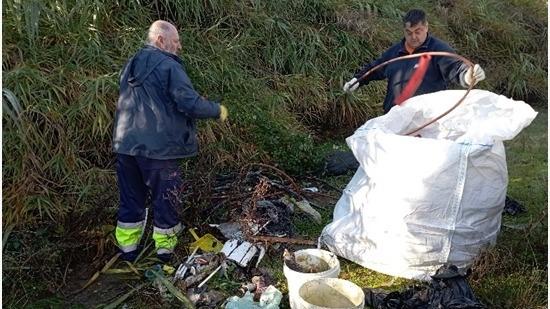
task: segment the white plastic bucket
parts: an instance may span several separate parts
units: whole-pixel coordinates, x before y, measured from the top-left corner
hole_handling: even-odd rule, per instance
[[[301,308],[297,305],[298,291],[303,284],[311,280],[322,278],[338,278],[340,271],[340,264],[336,255],[331,252],[319,249],[306,249],[297,251],[294,254],[296,263],[302,266],[311,266],[313,270],[318,265],[322,264],[329,269],[322,271],[309,273],[296,271],[284,264],[283,271],[287,281],[290,306],[293,309]]]
[[[346,280],[335,278],[322,278],[305,282],[300,288],[298,292],[297,308],[312,309],[345,309],[362,309],[364,306],[364,300],[365,298],[363,290],[355,284]]]

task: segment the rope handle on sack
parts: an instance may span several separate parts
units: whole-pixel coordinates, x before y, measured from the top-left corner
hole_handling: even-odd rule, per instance
[[[454,53],[438,51],[427,52],[402,56],[391,59],[380,64],[372,68],[355,81],[350,87],[350,88],[357,83],[364,79],[373,72],[378,69],[389,64],[397,61],[421,57],[418,69],[414,72],[412,77],[401,94],[396,100],[395,104],[399,105],[411,96],[412,96],[417,89],[427,69],[427,67],[432,56],[444,56],[458,59],[472,68],[472,75],[474,65],[471,61],[464,57]],[[411,135],[432,124],[448,114],[462,103],[475,84],[473,82],[468,88],[466,92],[460,100],[453,106],[450,109],[438,116],[416,129],[404,135]]]

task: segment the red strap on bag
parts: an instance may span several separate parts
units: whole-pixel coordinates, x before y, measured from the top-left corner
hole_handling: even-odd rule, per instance
[[[429,65],[431,59],[431,55],[422,55],[419,60],[417,68],[411,77],[411,78],[397,99],[396,97],[395,102],[394,100],[395,105],[399,105],[405,101],[409,98],[415,93],[423,79]]]

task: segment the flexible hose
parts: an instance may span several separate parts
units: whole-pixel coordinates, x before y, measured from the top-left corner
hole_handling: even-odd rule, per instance
[[[350,85],[350,89],[357,83],[364,79],[373,72],[380,68],[397,61],[415,58],[430,56],[444,56],[458,59],[472,68],[472,76],[473,74],[473,67],[474,65],[471,61],[464,57],[454,53],[439,51],[434,51],[432,52],[427,52],[421,53],[402,56],[391,59],[380,64],[372,68]],[[448,114],[462,103],[473,87],[475,83],[471,83],[468,88],[466,92],[459,101],[448,110],[418,128],[411,131],[405,135],[411,135],[432,124]],[[473,81],[473,75],[472,78]]]

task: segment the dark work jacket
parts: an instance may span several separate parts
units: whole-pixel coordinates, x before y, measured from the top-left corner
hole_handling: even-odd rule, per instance
[[[179,57],[152,46],[145,46],[128,61],[123,70],[120,77],[120,91],[115,118],[113,133],[113,151],[116,153],[162,160],[182,158],[196,155],[198,151],[198,145],[195,119],[202,118],[218,118],[220,114],[220,104],[204,99],[195,91]]]
[[[449,83],[452,82],[459,84],[463,74],[467,71],[468,66],[460,61],[454,58],[439,56],[432,56],[430,63],[423,80],[416,91],[414,96],[438,91],[447,89]],[[387,91],[383,106],[385,114],[394,106],[394,102],[404,89],[416,68],[419,58],[404,60],[396,61],[376,70],[360,82],[360,86],[364,85],[373,80],[388,79]],[[382,54],[382,56],[374,61],[363,66],[353,77],[359,78],[369,70],[379,64],[391,59],[410,54],[406,51],[404,38],[400,42],[392,46]],[[456,52],[446,43],[428,34],[424,43],[412,53],[419,53],[431,51],[444,51],[454,53]]]

